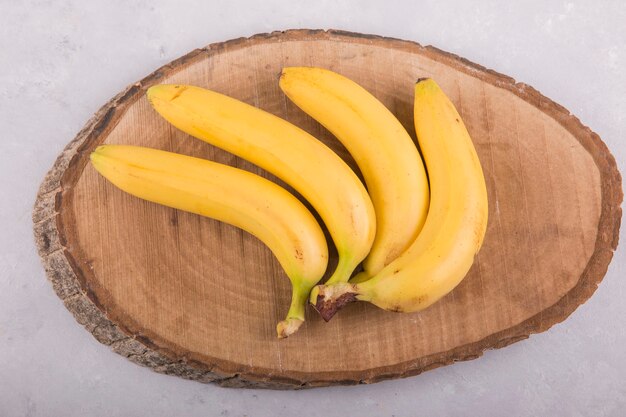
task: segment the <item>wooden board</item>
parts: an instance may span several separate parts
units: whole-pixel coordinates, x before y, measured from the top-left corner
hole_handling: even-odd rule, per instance
[[[485,349],[502,347],[559,323],[590,296],[603,277],[617,244],[622,202],[621,179],[614,160],[602,140],[565,109],[524,84],[437,49],[395,39],[335,31],[294,30],[238,39],[195,50],[124,90],[103,107],[65,149],[42,184],[34,211],[35,235],[47,274],[63,303],[98,340],[133,361],[161,372],[220,385],[289,388],[362,383],[412,375],[443,365],[479,357]],[[473,138],[488,182],[490,220],[484,245],[466,279],[453,292],[424,312],[409,314],[389,313],[363,303],[351,304],[326,324],[309,308],[306,325],[295,335],[283,341],[275,338],[275,325],[289,307],[289,283],[270,251],[252,236],[219,222],[148,203],[122,193],[100,177],[88,163],[88,154],[101,143],[142,145],[207,158],[272,177],[248,163],[175,130],[153,111],[143,93],[156,83],[187,83],[215,89],[285,118],[317,136],[355,166],[339,142],[286,99],[278,87],[278,72],[286,65],[313,65],[332,69],[359,82],[387,105],[412,135],[412,94],[415,79],[432,76],[455,102]]]

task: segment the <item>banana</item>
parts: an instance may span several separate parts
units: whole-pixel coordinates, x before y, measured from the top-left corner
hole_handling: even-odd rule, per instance
[[[417,135],[429,176],[431,194],[429,211],[423,228],[417,238],[403,254],[367,281],[359,283],[343,283],[327,286],[316,286],[311,295],[323,317],[327,320],[342,306],[350,301],[361,300],[370,302],[383,309],[399,312],[412,312],[427,308],[455,288],[468,272],[478,251],[481,247],[486,230],[488,211],[486,186],[480,163],[471,139],[455,107],[432,79],[421,79],[415,84],[414,121]]]
[[[329,70],[311,67],[289,67],[282,70],[279,84],[284,93],[299,107],[329,130],[344,145],[354,158],[363,176],[376,213],[376,235],[370,252],[363,262],[364,271],[353,278],[351,282],[363,281],[377,273],[406,250],[415,239],[423,226],[428,211],[429,197],[428,181],[421,157],[412,139],[397,118],[375,97],[352,80]],[[329,280],[326,284],[333,284],[335,280]]]
[[[310,202],[325,224],[338,251],[338,264],[330,280],[342,282],[347,281],[356,267],[367,255],[374,241],[376,224],[373,206],[365,188],[356,175],[332,150],[303,130],[280,118],[255,107],[219,93],[193,86],[177,85],[159,85],[149,88],[147,95],[152,105],[158,113],[180,130],[241,157],[275,175],[291,186]]]
[[[301,202],[283,188],[268,180],[243,170],[210,161],[148,148],[118,145],[99,146],[90,156],[92,164],[98,172],[123,191],[148,201],[216,219],[240,228],[254,235],[271,249],[292,283],[292,302],[286,318],[277,325],[278,336],[282,338],[294,333],[304,321],[304,313],[308,296],[312,287],[322,278],[328,264],[328,249],[322,230],[313,216]]]

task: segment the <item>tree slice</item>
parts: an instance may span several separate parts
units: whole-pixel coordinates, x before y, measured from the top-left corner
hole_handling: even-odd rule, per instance
[[[570,113],[529,86],[438,49],[395,39],[335,31],[294,30],[223,42],[190,52],[132,85],[105,104],[61,154],[41,186],[33,215],[36,240],[49,280],[66,306],[97,340],[131,360],[159,372],[222,385],[285,388],[364,383],[412,375],[456,361],[478,358],[485,349],[499,348],[545,330],[569,316],[575,308],[590,297],[606,272],[618,240],[622,199],[621,178],[614,159],[600,138]],[[473,138],[486,175],[490,205],[490,218],[485,242],[468,276],[453,292],[427,310],[412,314],[393,314],[360,302],[349,306],[326,324],[310,309],[307,322],[297,334],[285,340],[277,340],[274,327],[289,306],[289,282],[271,252],[252,236],[219,222],[148,203],[124,194],[102,179],[88,163],[88,154],[101,143],[142,145],[212,159],[274,178],[248,163],[173,129],[151,109],[144,92],[156,83],[188,83],[217,90],[286,118],[323,140],[355,167],[344,148],[328,133],[287,100],[277,86],[282,66],[313,65],[337,71],[357,81],[383,101],[414,137],[412,122],[413,82],[420,77],[433,77],[456,104]]]

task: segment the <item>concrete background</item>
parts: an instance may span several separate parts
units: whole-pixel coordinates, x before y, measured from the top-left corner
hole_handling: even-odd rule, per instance
[[[366,386],[319,389],[297,392],[225,389],[160,375],[137,366],[108,350],[73,320],[47,282],[34,247],[30,215],[38,185],[59,152],[99,107],[124,87],[189,50],[216,41],[286,28],[334,28],[396,37],[431,44],[524,81],[571,110],[605,140],[623,170],[626,164],[626,8],[621,1],[495,1],[471,2],[417,1],[194,1],[48,0],[30,1],[0,0],[0,349],[0,416],[227,416],[359,415],[363,416],[624,416],[626,403],[626,295],[624,237],[608,273],[595,295],[566,321],[547,332],[501,350],[488,352],[480,359],[431,371],[416,377]]]

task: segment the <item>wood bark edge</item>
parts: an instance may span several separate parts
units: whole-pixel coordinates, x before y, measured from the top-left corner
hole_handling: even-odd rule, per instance
[[[398,39],[333,30],[311,30],[302,29],[261,34],[214,44],[195,50],[157,70],[142,80],[130,86],[109,101],[93,116],[59,156],[41,184],[34,207],[33,216],[35,241],[45,270],[54,290],[79,323],[92,333],[97,340],[131,361],[162,373],[202,382],[213,382],[223,386],[284,389],[295,389],[331,385],[346,385],[375,382],[387,379],[406,377],[455,362],[479,358],[486,349],[500,348],[546,330],[565,319],[592,295],[605,274],[618,242],[623,194],[620,175],[614,158],[600,138],[567,110],[544,96],[528,85],[436,48]],[[597,238],[594,251],[577,284],[555,304],[516,326],[491,335],[479,341],[447,351],[386,367],[350,372],[299,373],[291,372],[281,375],[269,375],[261,369],[251,369],[241,366],[239,372],[227,372],[234,367],[218,359],[210,365],[175,357],[149,340],[138,335],[129,335],[108,319],[105,312],[98,307],[77,276],[80,272],[65,249],[59,217],[63,189],[74,184],[84,166],[84,154],[91,144],[114,126],[125,109],[142,95],[146,89],[167,75],[208,55],[276,40],[333,40],[375,45],[421,54],[517,95],[557,121],[575,137],[591,155],[600,173],[602,203]]]

